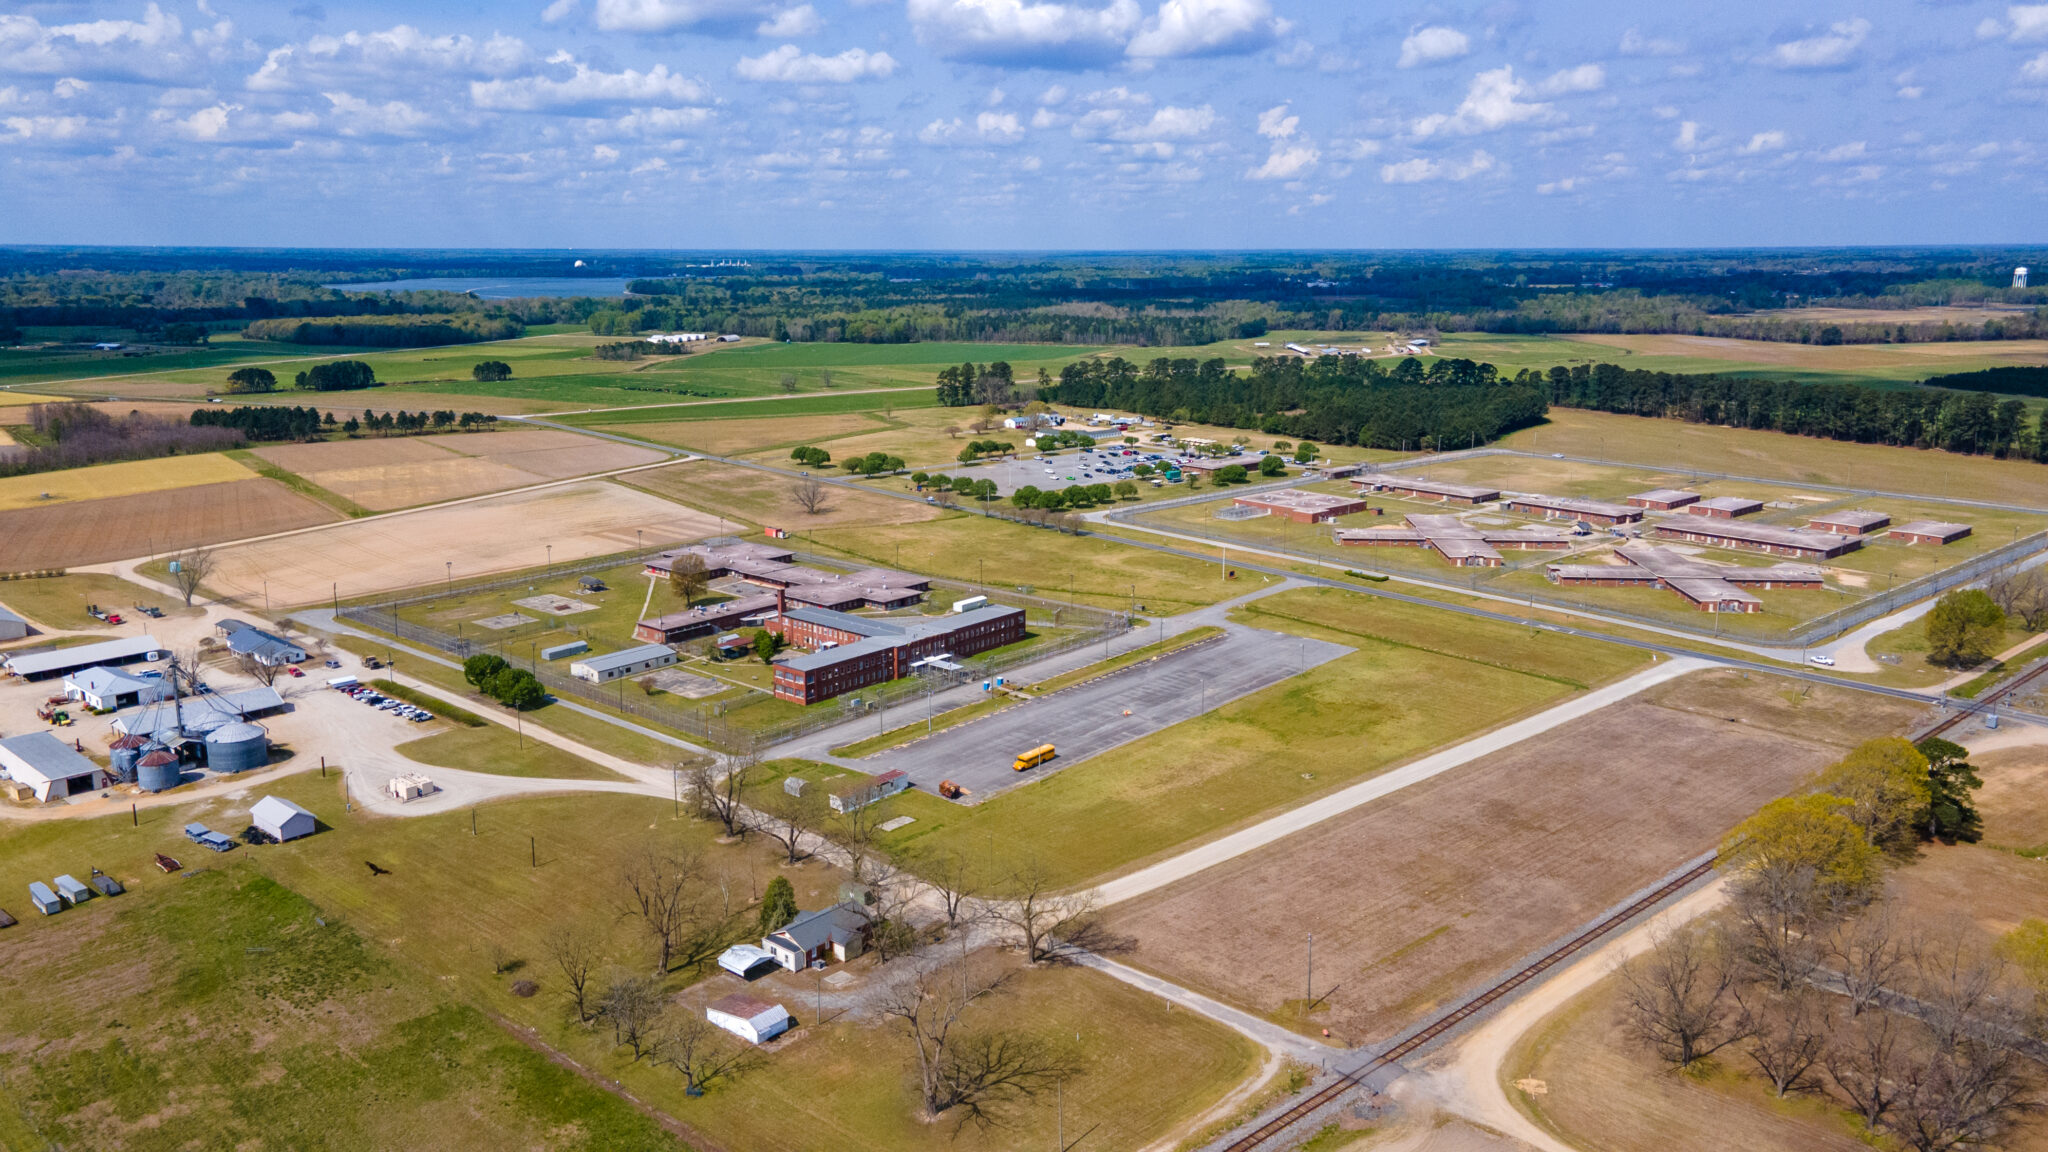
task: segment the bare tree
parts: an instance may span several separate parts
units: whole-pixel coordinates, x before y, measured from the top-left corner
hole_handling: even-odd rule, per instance
[[[1906,1069],[1887,1128],[1918,1152],[1946,1152],[1951,1149],[1984,1147],[1998,1140],[2023,1116],[2039,1110],[2038,1077],[2029,1060],[2009,1042],[1982,1037],[1959,1047],[1938,1046]]]
[[[549,957],[564,977],[567,994],[577,1014],[578,1022],[587,1023],[593,1018],[590,1004],[591,982],[601,954],[594,937],[578,927],[560,923],[548,932],[544,944]]]
[[[1789,866],[1772,862],[1743,871],[1731,883],[1729,889],[1736,922],[1736,957],[1748,970],[1781,994],[1806,983],[1821,964],[1821,939],[1815,931],[1816,923],[1825,919],[1815,873],[1810,866]]]
[[[1868,1127],[1874,1131],[1887,1119],[1893,1108],[1904,1063],[1904,1036],[1901,1022],[1882,1008],[1864,1012],[1834,1030],[1822,1061],[1830,1080]]]
[[[638,918],[657,951],[656,973],[667,973],[690,927],[700,920],[701,896],[699,889],[702,868],[696,856],[663,846],[647,845],[631,855],[621,867],[620,882],[627,898],[627,914]]]
[[[925,890],[940,902],[945,912],[947,925],[956,928],[964,920],[974,918],[978,912],[982,886],[976,871],[961,852],[946,850],[923,858],[918,862],[916,875]]]
[[[1740,1038],[1730,991],[1735,981],[1735,968],[1723,955],[1727,948],[1706,928],[1697,924],[1684,926],[1657,937],[1649,951],[1621,968],[1625,1021],[1630,1030],[1661,1057],[1683,1068]]]
[[[2007,570],[1987,582],[1984,589],[2006,614],[2017,619],[2029,630],[2038,631],[2048,626],[2048,573],[2037,567]]]
[[[1839,986],[1849,1003],[1851,1015],[1858,1015],[1878,1004],[1881,996],[1899,980],[1905,969],[1905,949],[1901,946],[1900,931],[1890,902],[1880,902],[1854,918],[1837,925],[1829,938],[1826,949],[1828,961],[1837,974]]]
[[[694,553],[685,552],[672,557],[668,582],[673,593],[683,599],[686,607],[692,604],[696,598],[704,593],[709,583],[708,570],[702,557]]]
[[[1061,893],[1051,873],[1034,859],[1013,870],[978,906],[981,914],[1011,930],[1030,963],[1065,960],[1084,952],[1110,953],[1129,950],[1133,942],[1109,933],[1101,924],[1095,892]]]
[[[661,1012],[649,1031],[648,1050],[655,1063],[675,1069],[684,1077],[686,1093],[697,1095],[718,1081],[735,1077],[757,1065],[761,1059],[756,1051],[738,1043],[722,1029],[710,1023],[703,1011],[672,1003]]]
[[[171,579],[182,595],[185,604],[189,607],[201,586],[215,570],[216,562],[214,552],[207,548],[193,548],[180,553],[170,560]]]
[[[778,383],[782,391],[786,393],[795,393],[798,389],[798,379],[795,372],[785,372],[780,375]]]
[[[807,855],[806,843],[824,822],[823,806],[817,800],[776,790],[767,794],[756,806],[758,810],[750,825],[783,846],[787,864],[797,864]]]
[[[742,836],[751,827],[743,800],[744,792],[757,776],[761,758],[759,751],[750,747],[727,756],[724,766],[708,763],[697,764],[689,769],[687,777],[695,806],[702,815],[721,824],[729,836]]]
[[[800,509],[808,515],[818,515],[826,509],[827,488],[816,476],[803,476],[794,481],[791,486],[791,494]]]
[[[615,1045],[630,1046],[636,1061],[646,1055],[653,1039],[653,1028],[663,1009],[664,1001],[658,977],[615,972],[600,1002],[598,1015],[613,1027]]]
[[[933,1119],[958,1108],[962,1126],[970,1121],[985,1127],[1000,1121],[994,1109],[1011,1100],[1032,1097],[1076,1069],[1067,1054],[1033,1040],[996,1033],[970,1034],[961,1024],[967,1010],[1002,987],[1016,971],[987,954],[972,954],[948,962],[927,951],[879,999],[877,1007],[905,1031],[915,1050],[923,1111]]]
[[[949,424],[942,429],[944,433],[953,439],[957,439],[963,430],[958,424]]]
[[[822,369],[820,376],[821,387],[827,389],[831,389],[835,387],[834,377],[831,369]]]
[[[1738,1000],[1744,1000],[1739,1030],[1745,1034],[1744,1049],[1772,1085],[1778,1098],[1810,1086],[1809,1078],[1825,1054],[1828,1036],[1826,1006],[1819,998],[1821,994],[1806,985],[1781,994],[1760,986],[1751,986],[1747,991],[1737,987]]]
[[[253,653],[241,653],[236,656],[237,669],[266,686],[273,685],[280,673],[282,666],[266,664],[256,658]]]
[[[865,908],[870,927],[870,940],[879,962],[885,963],[916,951],[920,943],[920,934],[913,918],[920,887],[907,875],[884,860],[875,862],[869,873],[869,890],[873,900]]]
[[[859,885],[871,884],[880,860],[879,843],[880,825],[885,819],[880,805],[867,804],[853,807],[832,817],[825,833],[847,855],[847,868],[852,883]]]
[[[1943,925],[1921,939],[1914,950],[1911,985],[1916,1007],[1914,1014],[1925,1027],[1938,1050],[1952,1053],[1977,1037],[2013,1035],[2021,1027],[2022,1015],[2016,1008],[2006,961],[1983,946],[1976,925],[1958,918]]]

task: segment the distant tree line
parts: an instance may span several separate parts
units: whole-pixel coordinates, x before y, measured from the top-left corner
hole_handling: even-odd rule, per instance
[[[191,426],[234,429],[249,441],[304,441],[322,439],[325,430],[337,426],[332,413],[323,418],[319,410],[309,407],[260,406],[241,406],[232,408],[206,408],[193,410],[189,420]]]
[[[372,366],[362,361],[349,360],[321,364],[296,374],[295,385],[298,389],[320,391],[354,390],[378,386]]]
[[[1551,404],[1561,407],[1648,416],[1849,441],[1917,447],[2047,461],[2043,421],[2027,426],[2023,402],[1999,399],[1988,392],[1963,392],[1940,389],[1884,389],[1849,383],[1808,383],[1632,370],[1603,364],[1551,368],[1545,375],[1526,370],[1517,379],[1541,380]]]
[[[132,411],[119,417],[83,403],[33,404],[28,411],[27,438],[35,441],[0,455],[0,475],[23,475],[113,462],[217,451],[238,446],[245,439],[240,431],[223,427],[195,427],[183,421],[150,416]]]
[[[1014,373],[1011,365],[1002,361],[995,361],[984,366],[969,362],[939,370],[936,383],[938,403],[942,406],[958,407],[980,404],[1006,404],[1014,395]]]
[[[2048,366],[2006,366],[1971,372],[1939,375],[1921,381],[1924,386],[1961,390],[1980,390],[1998,393],[2034,396],[2048,396]]]
[[[524,324],[508,316],[491,317],[472,312],[441,315],[361,315],[312,320],[282,318],[252,321],[243,332],[247,338],[304,344],[388,347],[416,347],[512,339],[523,334]]]
[[[1512,380],[1501,378],[1493,366],[1462,359],[1438,359],[1425,366],[1413,357],[1392,366],[1357,356],[1302,357],[1257,358],[1248,374],[1232,373],[1223,360],[1155,359],[1142,369],[1121,358],[1077,361],[1064,367],[1057,384],[1043,391],[1042,399],[1085,408],[1111,408],[1179,422],[1218,424],[1325,443],[1369,446],[1445,448],[1481,444],[1541,419],[1548,407],[1542,382],[1525,374]]]

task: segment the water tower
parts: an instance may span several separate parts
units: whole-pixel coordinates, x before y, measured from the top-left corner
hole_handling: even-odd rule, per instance
[[[2025,266],[2019,266],[2014,269],[2012,287],[2022,289],[2029,287],[2029,268]]]

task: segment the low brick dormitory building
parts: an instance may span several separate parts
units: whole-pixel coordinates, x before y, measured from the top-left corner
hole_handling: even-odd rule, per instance
[[[885,618],[865,617],[819,608],[791,607],[766,624],[788,644],[810,650],[775,664],[773,694],[782,699],[807,705],[908,675],[915,662],[937,656],[965,657],[1014,643],[1025,638],[1025,612],[1020,608],[992,605],[944,616]]]

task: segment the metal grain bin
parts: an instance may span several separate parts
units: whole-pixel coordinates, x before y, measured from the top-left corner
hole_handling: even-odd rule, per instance
[[[130,735],[122,737],[112,744],[110,754],[110,772],[122,782],[135,782],[137,775],[137,765],[148,743],[144,737]]]
[[[236,773],[266,766],[269,753],[267,733],[259,726],[244,722],[234,722],[214,728],[205,736],[206,758],[209,769],[218,773]]]
[[[181,780],[181,769],[177,755],[161,748],[157,748],[143,755],[137,762],[137,782],[144,791],[158,792],[177,786]]]

